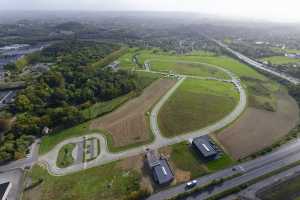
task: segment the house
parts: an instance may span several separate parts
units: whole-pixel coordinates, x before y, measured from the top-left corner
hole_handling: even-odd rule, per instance
[[[146,151],[146,157],[148,164],[149,168],[151,169],[154,181],[160,185],[168,184],[169,183],[174,179],[174,175],[168,163],[167,159],[160,157],[158,153],[154,150],[148,149]]]
[[[203,136],[193,139],[192,144],[196,150],[200,155],[202,158],[207,159],[215,159],[218,154],[218,153],[211,142],[209,137],[207,136]]]
[[[0,183],[0,200],[7,200],[8,193],[9,193],[12,186],[13,185],[9,182],[3,182],[5,183]]]

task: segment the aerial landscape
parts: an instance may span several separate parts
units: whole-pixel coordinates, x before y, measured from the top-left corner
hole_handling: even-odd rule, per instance
[[[296,11],[300,4],[291,0],[281,3],[268,0],[263,1],[213,0],[166,0],[131,0],[97,1],[69,0],[37,1],[0,0],[0,200],[253,200],[300,200],[300,14]]]

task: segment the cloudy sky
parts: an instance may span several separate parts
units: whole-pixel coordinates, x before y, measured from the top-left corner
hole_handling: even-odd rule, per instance
[[[234,17],[238,16],[245,17],[252,19],[263,19],[275,21],[281,21],[300,22],[300,0],[0,0],[0,9],[5,10],[97,10],[101,11],[105,10],[128,11],[136,10],[141,11],[191,11],[206,14],[216,14],[222,16]]]

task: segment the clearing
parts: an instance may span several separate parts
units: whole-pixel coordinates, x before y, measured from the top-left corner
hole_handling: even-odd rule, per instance
[[[158,115],[158,123],[161,131],[164,136],[170,137],[186,133],[203,128],[223,118],[232,111],[238,102],[239,98],[238,92],[232,84],[215,81],[200,80],[192,79],[186,79],[179,87],[163,106]]]
[[[296,102],[292,97],[288,95],[286,91],[282,89],[277,95],[277,108],[276,112],[272,112],[249,107],[245,112],[240,118],[240,119],[231,126],[222,131],[216,135],[217,138],[230,153],[235,159],[243,158],[264,148],[270,146],[288,133],[292,129],[296,126],[299,120],[299,110],[298,106]]]
[[[138,143],[145,142],[149,141],[151,133],[148,123],[148,119],[145,115],[156,102],[175,84],[175,80],[163,79],[159,79],[151,85],[144,90],[142,94],[138,97],[126,103],[118,109],[100,118],[96,119],[91,122],[90,129],[98,129],[106,131],[111,134],[113,142],[113,146],[121,147],[130,145],[134,143]]]

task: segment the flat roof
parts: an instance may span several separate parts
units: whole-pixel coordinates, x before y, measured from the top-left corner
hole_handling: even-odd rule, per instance
[[[10,183],[8,182],[4,182],[6,183],[1,183],[0,186],[0,199],[3,200],[1,199],[6,199],[7,193],[8,195],[8,191],[10,188]]]
[[[210,142],[208,137],[197,137],[199,138],[195,138],[192,143],[193,143],[193,144],[204,157],[207,157],[214,156],[218,153],[216,151],[212,146]]]
[[[155,180],[160,184],[163,184],[171,182],[173,180],[174,176],[169,166],[169,165],[165,159],[160,159],[159,162],[160,164],[154,167],[153,168],[153,172]]]

